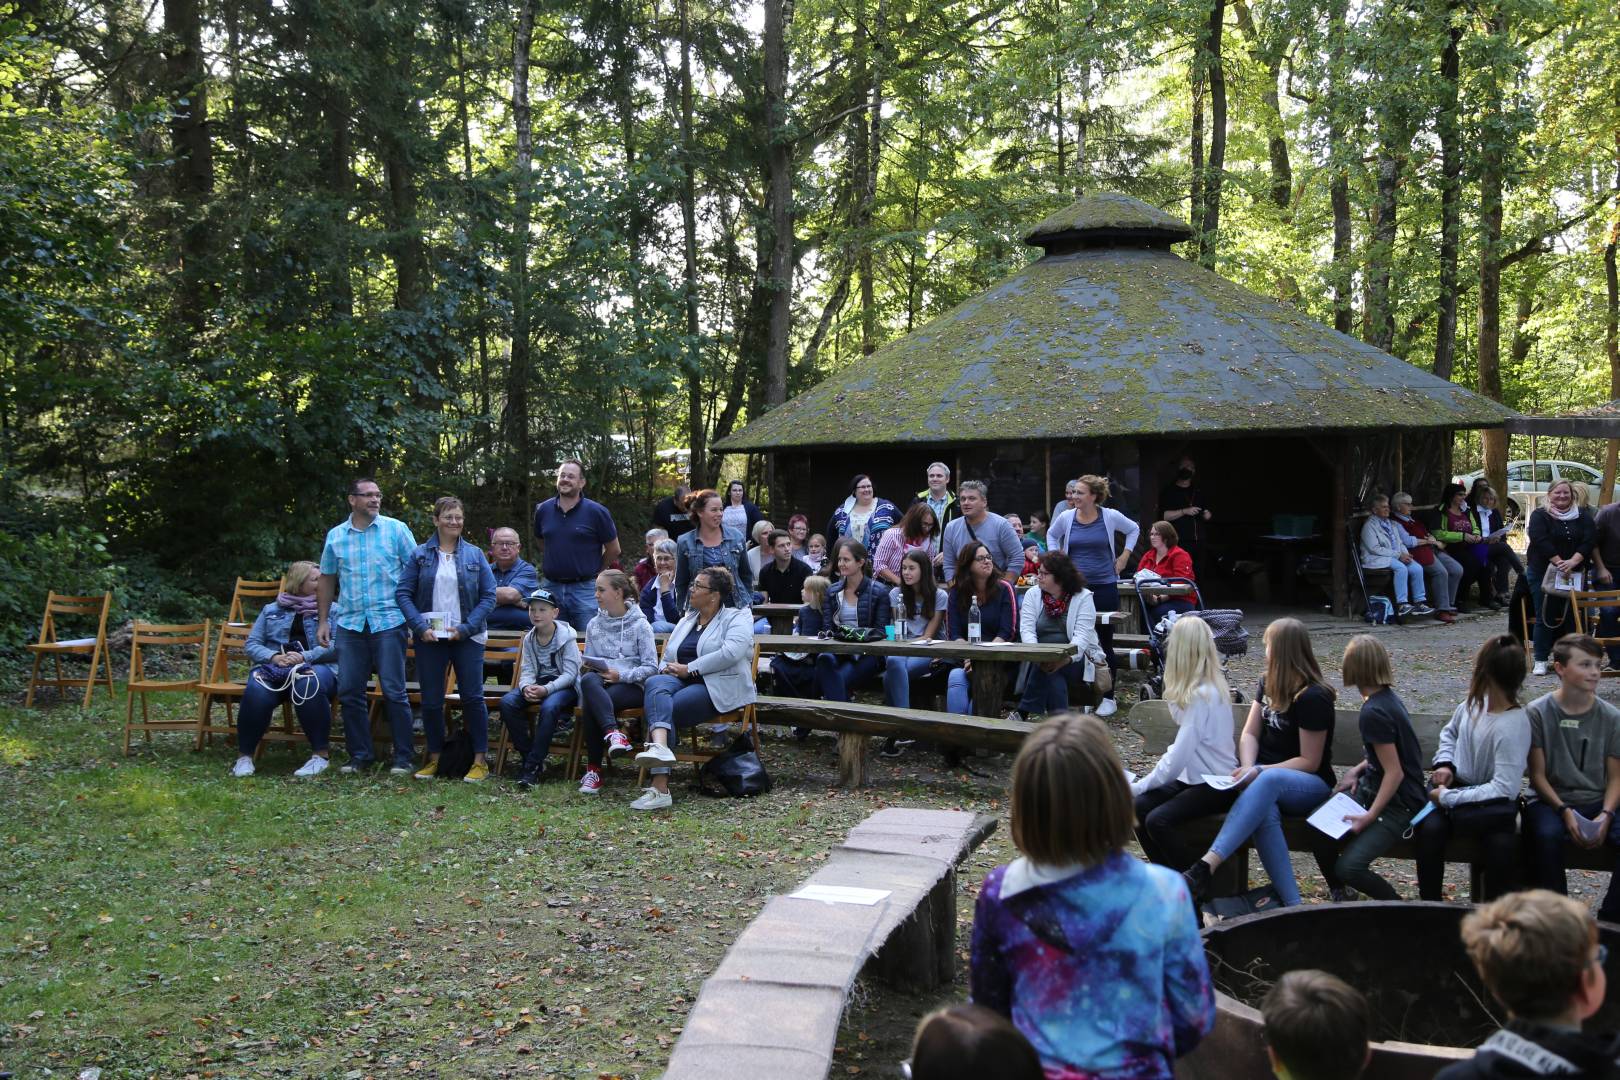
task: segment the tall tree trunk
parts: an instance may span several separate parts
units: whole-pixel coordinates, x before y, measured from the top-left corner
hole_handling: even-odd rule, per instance
[[[1226,0],[1213,0],[1205,37],[1207,71],[1210,94],[1210,141],[1204,188],[1204,208],[1199,239],[1199,261],[1212,270],[1217,256],[1227,134],[1227,105],[1222,47]]]
[[[786,94],[789,60],[786,40],[788,13],[787,0],[765,0],[763,44],[764,85],[768,138],[767,161],[768,186],[767,197],[771,239],[770,268],[771,295],[765,355],[764,406],[767,411],[785,402],[791,320],[794,257],[793,174],[792,144],[787,122]],[[766,458],[765,484],[773,504],[773,511],[779,514],[786,508],[785,494],[778,489],[774,454]],[[869,243],[863,242],[862,249],[866,254],[863,305],[871,304]],[[873,114],[868,137],[876,147],[880,92],[874,94]],[[862,194],[869,229],[872,187]]]
[[[529,92],[530,55],[533,41],[534,0],[519,0],[513,48],[512,111],[515,135],[513,216],[508,271],[512,313],[511,358],[507,374],[506,397],[502,427],[503,441],[512,454],[506,474],[511,478],[511,511],[525,513],[534,504],[531,472],[533,464],[528,411],[528,390],[532,375],[528,257],[532,212],[533,160],[532,123]]]
[[[875,294],[871,253],[871,207],[867,192],[874,189],[874,152],[872,137],[875,125],[871,112],[875,64],[872,55],[873,32],[869,22],[866,0],[856,0],[852,48],[852,83],[860,97],[860,106],[852,113],[849,151],[851,231],[854,235],[857,285],[860,301],[861,355],[870,355],[876,348]]]
[[[1610,400],[1620,400],[1620,273],[1617,269],[1617,249],[1620,245],[1620,126],[1615,133],[1616,171],[1613,191],[1615,202],[1603,257],[1606,288],[1605,346],[1611,374]],[[1602,497],[1605,502],[1612,501],[1616,477],[1617,460],[1620,456],[1620,440],[1610,439],[1607,443]],[[1620,116],[1620,89],[1616,89],[1615,116]]]
[[[1204,97],[1206,82],[1203,58],[1202,37],[1195,48],[1191,68],[1191,116],[1190,149],[1191,176],[1189,206],[1189,218],[1194,237],[1194,249],[1201,251],[1204,226],[1204,187],[1206,179],[1204,133]]]
[[[1280,100],[1283,58],[1286,51],[1286,42],[1281,45],[1269,45],[1261,41],[1251,10],[1245,0],[1235,0],[1233,7],[1238,27],[1247,42],[1251,58],[1265,70],[1267,77],[1260,99],[1265,111],[1271,184],[1270,195],[1273,204],[1278,210],[1287,211],[1292,203],[1292,171]]]
[[[176,228],[180,281],[176,304],[179,325],[193,335],[201,330],[212,293],[209,281],[207,212],[215,181],[209,125],[206,74],[202,42],[203,20],[200,0],[165,0],[163,31],[166,56],[166,77],[170,94],[171,178],[178,216]]]
[[[695,180],[697,157],[695,139],[689,0],[679,0],[681,113],[680,128],[683,162],[680,197],[683,232],[683,293],[685,313],[685,350],[684,363],[687,391],[687,417],[689,460],[688,477],[693,489],[706,485],[708,473],[702,361],[700,338]],[[768,3],[766,36],[769,41],[771,16]],[[770,0],[778,5],[782,0]]]
[[[1460,145],[1459,118],[1460,44],[1463,30],[1453,22],[1460,0],[1452,0],[1446,6],[1448,33],[1441,60],[1441,100],[1437,122],[1441,156],[1441,224],[1439,254],[1436,338],[1433,371],[1438,377],[1450,380],[1454,368],[1458,311],[1462,160]]]
[[[1375,196],[1366,265],[1367,302],[1364,314],[1364,338],[1377,348],[1388,351],[1393,348],[1395,324],[1392,284],[1394,253],[1397,235],[1398,196],[1401,170],[1406,148],[1400,145],[1399,135],[1386,134],[1379,153]]]
[[[1500,139],[1504,125],[1502,114],[1502,89],[1496,72],[1486,72],[1481,113],[1482,140],[1486,143],[1480,156],[1480,276],[1478,292],[1477,363],[1479,392],[1498,403],[1503,397],[1500,364],[1500,297],[1502,250],[1504,163],[1501,153],[1492,151],[1491,140]],[[1498,427],[1481,432],[1485,474],[1493,488],[1506,493],[1507,433]],[[1499,3],[1489,14],[1489,34],[1500,42],[1507,34],[1506,17]]]
[[[326,128],[321,173],[331,208],[328,218],[331,223],[333,252],[325,286],[328,307],[333,314],[345,318],[352,316],[354,299],[350,270],[348,213],[354,190],[352,171],[351,120],[347,87],[330,77],[324,88],[323,117]]]
[[[1353,240],[1342,100],[1346,93],[1347,74],[1345,70],[1347,0],[1333,0],[1329,9],[1330,100],[1328,110],[1330,169],[1330,199],[1333,229],[1331,270],[1330,275],[1333,292],[1334,328],[1347,336],[1353,330],[1352,271]]]

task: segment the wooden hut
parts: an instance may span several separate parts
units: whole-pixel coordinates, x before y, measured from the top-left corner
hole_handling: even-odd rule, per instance
[[[1293,566],[1313,547],[1333,565],[1329,588],[1337,612],[1346,611],[1349,571],[1346,524],[1371,491],[1411,490],[1420,502],[1436,500],[1450,473],[1453,431],[1503,425],[1512,411],[1311,319],[1298,309],[1257,295],[1173,253],[1172,246],[1193,236],[1187,224],[1139,200],[1116,194],[1088,195],[1038,224],[1025,239],[1044,254],[996,286],[835,374],[717,444],[718,451],[774,453],[783,493],[774,502],[807,510],[817,528],[859,471],[872,475],[879,494],[904,505],[922,485],[926,464],[938,458],[953,466],[953,480],[977,478],[987,481],[993,510],[1051,509],[1069,478],[1088,473],[1110,476],[1118,493],[1112,503],[1145,524],[1155,519],[1160,491],[1184,452],[1198,460],[1200,486],[1214,514],[1209,547]],[[1307,535],[1268,553],[1265,541],[1285,518]]]

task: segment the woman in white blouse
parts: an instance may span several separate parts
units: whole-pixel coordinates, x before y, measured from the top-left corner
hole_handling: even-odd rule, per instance
[[[1131,784],[1137,822],[1137,837],[1149,861],[1174,868],[1187,866],[1195,856],[1179,837],[1181,825],[1192,819],[1225,812],[1241,791],[1238,787],[1218,791],[1202,781],[1205,775],[1230,777],[1238,766],[1230,693],[1208,623],[1191,616],[1176,620],[1167,643],[1164,677],[1164,698],[1178,727],[1176,737],[1151,772]]]

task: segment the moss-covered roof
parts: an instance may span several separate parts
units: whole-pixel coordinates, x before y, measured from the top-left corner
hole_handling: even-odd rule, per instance
[[[1095,247],[1082,243],[1076,249],[1047,255],[988,290],[792,399],[716,445],[725,452],[870,444],[954,444],[1013,440],[1046,441],[1167,434],[1258,434],[1323,430],[1488,427],[1503,424],[1511,410],[1320,324],[1292,307],[1263,298],[1158,246]]]
[[[1156,243],[1162,245],[1191,239],[1193,231],[1185,222],[1136,198],[1116,193],[1099,193],[1082,197],[1039,223],[1025,236],[1025,242],[1051,251],[1064,250],[1080,245],[1099,246],[1106,244]]]

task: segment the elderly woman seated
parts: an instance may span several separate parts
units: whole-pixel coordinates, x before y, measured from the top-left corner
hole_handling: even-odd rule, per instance
[[[1423,567],[1409,552],[1419,542],[1391,518],[1391,505],[1388,496],[1377,494],[1368,501],[1369,516],[1363,526],[1360,537],[1361,565],[1366,569],[1392,571],[1398,615],[1428,615],[1434,612],[1428,605]]]

